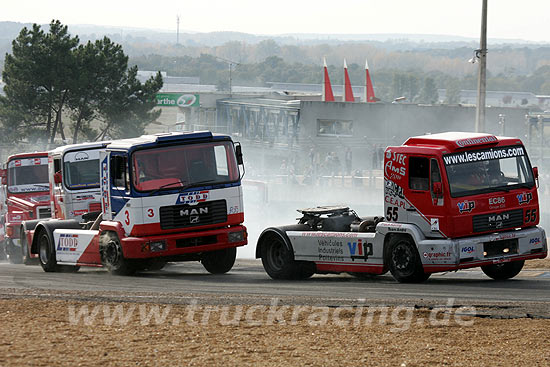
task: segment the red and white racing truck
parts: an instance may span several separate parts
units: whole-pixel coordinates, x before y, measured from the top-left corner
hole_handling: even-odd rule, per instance
[[[48,194],[48,163],[47,152],[11,154],[0,173],[5,189],[6,209],[4,219],[5,232],[4,241],[2,241],[3,250],[10,262],[15,263],[28,262],[25,249],[20,244],[20,228],[22,221],[50,217],[50,202]]]
[[[99,160],[100,152],[104,151],[108,142],[94,142],[62,146],[54,149],[47,153],[47,173],[49,195],[47,195],[47,215],[40,216],[34,220],[27,218],[17,225],[16,231],[21,245],[24,262],[29,263],[30,259],[38,257],[37,254],[32,254],[30,245],[34,228],[40,221],[50,217],[56,219],[74,219],[78,221],[95,219],[101,211],[101,199],[99,171]]]
[[[538,170],[531,167],[527,152],[520,139],[473,133],[454,133],[450,132],[409,138],[402,146],[388,147],[385,152],[384,165],[384,204],[385,216],[362,218],[347,207],[322,207],[300,210],[303,216],[296,225],[266,228],[258,240],[256,256],[261,258],[266,272],[274,279],[306,278],[315,273],[329,273],[348,272],[356,274],[382,274],[389,270],[396,280],[403,282],[420,282],[426,280],[432,273],[478,267],[492,279],[510,279],[520,272],[526,260],[547,257],[547,241],[544,230],[539,227],[539,209],[537,192]]]
[[[146,135],[136,138],[110,142],[101,154],[98,166],[100,177],[102,211],[94,218],[87,216],[81,220],[67,220],[53,219],[39,222],[28,234],[31,252],[38,255],[44,271],[77,270],[79,266],[106,266],[113,274],[130,274],[136,271],[162,267],[166,261],[201,261],[206,270],[212,273],[225,273],[232,268],[236,255],[236,248],[247,243],[246,228],[242,225],[244,218],[241,182],[239,166],[243,162],[240,145],[234,144],[229,136],[215,135],[209,132]]]

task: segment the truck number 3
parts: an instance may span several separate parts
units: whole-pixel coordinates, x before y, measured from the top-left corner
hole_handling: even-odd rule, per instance
[[[152,209],[148,209],[147,212],[148,217],[154,217],[154,210]]]
[[[126,225],[130,225],[130,221],[129,212],[127,209],[124,214],[125,214],[125,223]]]
[[[398,219],[398,207],[396,207],[388,206],[387,209],[386,217],[387,221],[397,221]]]

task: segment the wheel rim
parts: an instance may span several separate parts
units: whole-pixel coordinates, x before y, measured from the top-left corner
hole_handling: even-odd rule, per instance
[[[275,271],[281,270],[284,266],[285,262],[285,256],[286,252],[283,244],[278,240],[274,240],[268,247],[267,255],[269,263]]]
[[[414,260],[414,256],[409,245],[405,243],[398,243],[395,247],[392,253],[392,261],[394,268],[402,273],[409,273],[413,271],[412,266]]]
[[[104,254],[104,259],[105,263],[112,266],[118,264],[118,263],[120,259],[120,254],[119,247],[116,242],[112,241],[110,241],[107,245]]]
[[[39,250],[40,260],[42,264],[47,264],[49,260],[50,256],[49,240],[45,234],[40,237]]]

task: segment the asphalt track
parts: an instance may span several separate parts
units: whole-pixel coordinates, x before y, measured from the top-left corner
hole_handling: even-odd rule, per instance
[[[40,266],[29,266],[0,263],[0,298],[25,297],[35,297],[149,302],[188,303],[191,298],[210,303],[257,304],[268,304],[274,301],[290,304],[310,304],[334,306],[363,304],[372,305],[435,307],[448,305],[477,307],[480,317],[523,317],[550,318],[550,271],[540,270],[525,270],[513,279],[505,281],[494,281],[485,276],[480,269],[469,270],[452,273],[435,274],[423,284],[399,284],[388,274],[368,279],[358,279],[347,274],[333,275],[316,275],[305,281],[273,281],[264,271],[260,261],[238,259],[233,269],[225,275],[214,275],[207,273],[199,263],[186,263],[168,264],[163,270],[143,273],[130,277],[114,276],[100,268],[81,268],[78,273],[45,273]]]

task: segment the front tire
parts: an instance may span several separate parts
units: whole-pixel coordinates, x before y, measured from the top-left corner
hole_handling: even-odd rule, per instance
[[[516,276],[522,270],[525,260],[516,261],[505,263],[482,266],[481,268],[484,273],[491,278],[495,280],[504,280],[512,278]]]
[[[291,252],[288,248],[284,240],[278,234],[270,233],[264,236],[259,243],[261,247],[261,257],[263,266],[268,275],[274,279],[281,279],[285,280],[296,279],[306,279],[312,276],[315,272],[315,264],[303,261],[295,261]]]
[[[412,241],[408,236],[393,236],[390,240],[388,244],[387,260],[389,269],[392,275],[398,282],[405,283],[419,283],[425,281],[430,277],[430,273],[425,273],[417,250]]]
[[[100,237],[100,254],[102,263],[108,270],[111,274],[118,275],[131,275],[135,273],[137,269],[134,263],[130,260],[124,258],[122,247],[118,236],[112,232],[103,232]]]
[[[233,266],[235,262],[236,256],[236,247],[213,251],[204,253],[201,262],[205,269],[209,272],[213,274],[220,274],[227,273]]]
[[[39,256],[39,260],[42,267],[45,272],[55,272],[59,270],[59,266],[57,265],[55,247],[53,241],[51,237],[46,230],[43,229],[38,232],[38,236],[37,238],[38,242]]]

